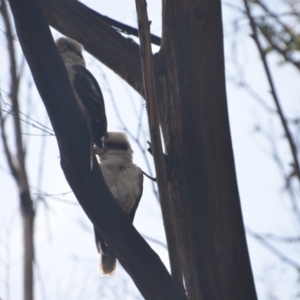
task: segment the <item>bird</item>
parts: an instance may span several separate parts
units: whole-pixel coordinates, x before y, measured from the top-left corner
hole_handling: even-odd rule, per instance
[[[90,167],[93,168],[94,150],[93,152],[94,145],[100,149],[102,146],[102,137],[107,137],[107,123],[104,99],[99,84],[91,72],[86,69],[86,64],[82,54],[84,46],[71,38],[61,37],[56,40],[56,47],[65,65],[71,86],[87,125],[90,137],[90,142],[91,146],[90,151]]]
[[[94,150],[102,173],[106,183],[114,197],[133,223],[133,220],[143,192],[143,171],[133,163],[132,159],[133,151],[125,133],[121,132],[108,132],[108,137],[103,137],[103,148],[94,148]],[[112,275],[115,273],[116,265],[116,259],[115,255],[95,228],[94,229],[97,249],[101,256],[100,269],[102,275]]]

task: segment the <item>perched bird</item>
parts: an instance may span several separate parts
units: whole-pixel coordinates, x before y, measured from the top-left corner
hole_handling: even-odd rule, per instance
[[[93,148],[94,144],[101,149],[102,146],[102,137],[107,137],[107,121],[105,111],[105,106],[104,101],[100,87],[93,75],[86,69],[85,61],[82,54],[83,46],[75,40],[68,38],[62,37],[56,40],[56,47],[66,67],[69,79],[74,93],[87,124],[90,136],[91,146],[91,156],[90,158],[91,170],[93,166]]]
[[[143,171],[132,162],[132,150],[129,142],[125,134],[121,132],[109,132],[108,137],[103,137],[103,148],[94,149],[99,162],[102,173],[109,188],[115,198],[121,207],[131,220],[133,223],[134,216],[142,195],[143,187]],[[95,228],[95,238],[98,251],[101,255],[100,269],[103,275],[113,275],[116,267],[116,258],[111,249],[107,245]]]

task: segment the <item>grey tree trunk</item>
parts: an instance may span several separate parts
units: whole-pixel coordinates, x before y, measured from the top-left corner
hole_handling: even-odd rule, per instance
[[[25,161],[26,152],[24,146],[21,127],[19,107],[19,90],[22,73],[22,69],[18,70],[15,47],[14,46],[14,36],[11,19],[7,6],[7,2],[4,0],[0,0],[0,13],[4,23],[9,61],[10,75],[10,90],[9,94],[10,104],[12,108],[13,121],[12,130],[14,133],[14,144],[11,146],[8,142],[5,123],[6,119],[2,114],[0,102],[0,120],[1,136],[6,160],[17,187],[19,195],[20,207],[22,221],[23,257],[23,300],[34,300],[34,273],[33,269],[34,257],[34,224],[35,212],[29,186],[26,166]]]

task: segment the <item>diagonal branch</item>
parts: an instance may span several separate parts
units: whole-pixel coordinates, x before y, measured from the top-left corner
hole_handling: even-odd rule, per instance
[[[0,121],[1,137],[4,148],[4,151],[7,162],[8,165],[11,173],[14,178],[17,179],[17,173],[13,160],[8,144],[5,127],[5,120],[2,113],[2,102],[0,99]]]
[[[259,234],[259,236],[263,239],[268,239],[276,242],[287,243],[299,243],[300,241],[300,237],[298,236],[290,236],[286,237],[280,236],[273,234],[267,233],[269,234]]]
[[[135,229],[110,192],[105,182],[95,158],[94,168],[90,171],[89,156],[89,140],[87,127],[81,114],[70,85],[65,67],[55,47],[50,30],[43,15],[39,0],[9,0],[13,14],[18,36],[23,51],[32,73],[36,85],[47,110],[49,117],[56,135],[61,157],[61,165],[67,180],[82,207],[99,232],[111,247],[123,266],[132,278],[142,294],[147,299],[185,299],[185,295],[171,277],[159,258]]]
[[[255,42],[260,54],[269,84],[272,96],[281,122],[290,148],[293,159],[294,170],[299,182],[300,182],[300,167],[297,150],[294,140],[289,128],[288,123],[283,112],[276,90],[270,70],[268,63],[267,64],[266,54],[259,40],[258,32],[257,31],[257,27],[252,16],[248,2],[244,0],[244,3],[252,31],[252,36]]]
[[[271,37],[264,33],[265,32],[261,30],[261,32],[262,34],[269,43],[271,47],[281,55],[282,55],[286,62],[290,62],[293,65],[298,69],[298,72],[300,69],[300,63],[291,56],[288,50],[283,49],[278,45],[276,43]]]
[[[281,260],[289,265],[299,271],[300,269],[300,264],[287,256],[282,252],[272,245],[262,236],[258,234],[257,234],[248,228],[247,229],[247,233],[257,240],[259,242],[267,249],[271,252]]]
[[[266,39],[274,49],[275,50],[284,57],[285,60],[293,65],[299,70],[300,70],[300,63],[291,56],[288,50],[286,50],[277,45],[275,41],[263,31],[261,29],[261,32]],[[261,7],[265,12],[267,14],[273,18],[277,23],[281,25],[284,30],[291,36],[295,36],[295,35],[289,27],[284,24],[278,16],[269,9],[263,1],[259,1],[255,0],[254,3]]]
[[[125,38],[115,29],[108,25],[102,15],[94,11],[83,4],[76,0],[42,0],[40,1],[47,19],[50,25],[62,33],[82,43],[87,51],[106,65],[106,66],[114,71],[138,92],[143,96],[143,86],[140,61],[139,58],[139,46],[131,39]]]

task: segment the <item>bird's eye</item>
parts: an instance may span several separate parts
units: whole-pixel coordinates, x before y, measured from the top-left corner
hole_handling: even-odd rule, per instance
[[[69,44],[67,48],[69,52],[70,51],[74,53],[74,54],[78,56],[82,59],[83,59],[83,56],[81,51],[76,47],[72,44]]]
[[[126,144],[122,143],[106,142],[105,143],[105,148],[111,150],[121,150],[126,151],[128,150],[128,146]]]

